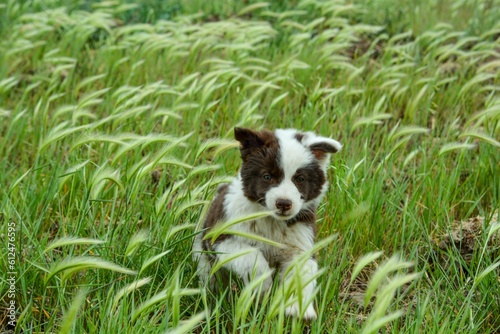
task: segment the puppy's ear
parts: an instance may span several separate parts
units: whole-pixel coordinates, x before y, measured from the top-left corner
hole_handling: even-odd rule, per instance
[[[266,146],[271,146],[273,142],[276,142],[276,138],[273,133],[267,130],[255,131],[250,129],[244,128],[234,127],[234,133],[235,139],[241,143],[240,150],[243,161],[246,161],[247,157],[251,154],[257,150],[261,149]]]
[[[322,160],[325,159],[327,154],[331,153],[335,153],[339,151],[342,147],[340,143],[332,139],[327,138],[323,138],[328,140],[324,141],[321,141],[313,144],[309,146],[310,149],[314,155],[318,160]]]
[[[255,131],[250,129],[244,128],[235,127],[234,130],[234,135],[236,140],[240,142],[242,148],[246,148],[264,146],[265,142],[258,132]]]
[[[297,135],[296,137],[299,137],[301,142],[307,147],[309,148],[315,157],[317,159],[321,161],[325,160],[329,154],[338,152],[342,149],[342,145],[337,141],[333,139],[324,137],[318,136],[311,132],[307,132],[309,133]]]

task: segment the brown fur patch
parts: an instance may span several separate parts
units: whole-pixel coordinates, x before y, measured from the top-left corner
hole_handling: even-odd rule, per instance
[[[316,220],[316,213],[314,209],[310,209],[312,210],[303,210],[299,212],[296,216],[291,219],[286,221],[289,226],[293,225],[298,223],[303,224],[312,228],[314,236],[315,236],[317,231]]]
[[[250,200],[264,205],[266,192],[272,187],[277,185],[282,181],[284,174],[279,165],[280,157],[279,145],[278,140],[272,132],[266,130],[258,131],[248,130],[250,129],[235,128],[235,139],[241,143],[240,151],[243,162],[240,172],[242,178],[244,195]]]
[[[245,162],[249,156],[254,155],[262,155],[266,153],[266,151],[273,148],[277,150],[279,146],[278,141],[274,133],[270,131],[266,130],[255,131],[250,129],[236,127],[234,130],[235,139],[241,143],[240,149],[242,160]]]
[[[317,197],[321,194],[321,190],[326,180],[325,174],[318,164],[314,162],[297,170],[292,180],[306,202],[311,200]]]
[[[302,143],[302,140],[304,136],[304,134],[299,132],[300,133],[296,133],[295,135],[295,139],[301,143]]]
[[[217,191],[217,194],[210,207],[206,218],[203,225],[204,231],[202,235],[204,237],[207,231],[209,230],[219,222],[225,219],[224,204],[224,200],[228,190],[228,184],[222,184]],[[203,240],[202,246],[204,251],[208,251],[212,250],[212,243],[208,240]],[[214,244],[215,243],[219,242],[229,237],[231,235],[221,235],[215,240]]]

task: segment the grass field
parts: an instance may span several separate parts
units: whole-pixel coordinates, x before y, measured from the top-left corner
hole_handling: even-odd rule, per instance
[[[260,2],[249,1],[151,0],[126,1],[8,0],[0,4],[0,206],[1,233],[0,332],[10,330],[9,306],[15,304],[16,333],[380,333],[500,333],[500,226],[496,213],[500,205],[500,3],[496,0],[413,0],[321,1],[317,0]],[[191,257],[191,245],[204,211],[217,186],[239,170],[239,154],[231,133],[234,126],[257,128],[300,128],[336,138],[345,148],[332,159],[328,177],[332,185],[319,211],[317,258],[322,269],[316,300],[319,319],[310,325],[283,317],[284,302],[278,290],[258,308],[249,290],[217,298],[199,288]],[[469,229],[459,222],[474,224]]]

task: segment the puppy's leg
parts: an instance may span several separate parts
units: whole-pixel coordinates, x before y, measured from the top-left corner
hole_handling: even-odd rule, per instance
[[[244,252],[246,254],[236,257],[222,266],[234,273],[243,280],[246,286],[252,279],[257,279],[263,275],[267,275],[267,278],[263,281],[261,291],[263,293],[269,290],[272,285],[272,274],[273,270],[270,267],[268,262],[265,258],[260,250],[252,246],[237,238],[232,237],[224,240],[215,245],[214,250],[219,261],[224,262],[236,254]]]
[[[300,260],[298,265],[292,265],[293,260],[283,264],[281,268],[281,281],[287,286],[290,284],[296,284],[295,288],[301,290],[294,293],[294,295],[290,298],[301,298],[286,308],[285,313],[290,316],[297,317],[301,317],[305,320],[313,320],[317,318],[317,315],[313,304],[312,299],[316,285],[316,277],[318,270],[317,261],[311,258],[306,261],[303,266]]]
[[[197,262],[197,273],[202,283],[210,288],[214,287],[215,282],[214,278],[210,276],[211,266],[210,261],[206,253],[204,253],[202,245],[202,238],[200,233],[195,239],[193,245],[193,259],[196,264]]]

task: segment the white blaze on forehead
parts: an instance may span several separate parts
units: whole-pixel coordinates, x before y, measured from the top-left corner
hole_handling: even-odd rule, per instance
[[[281,164],[284,174],[285,179],[291,179],[298,169],[303,167],[315,160],[310,150],[298,141],[296,137],[297,131],[293,129],[286,129],[284,130],[280,129],[275,131],[280,146]]]

